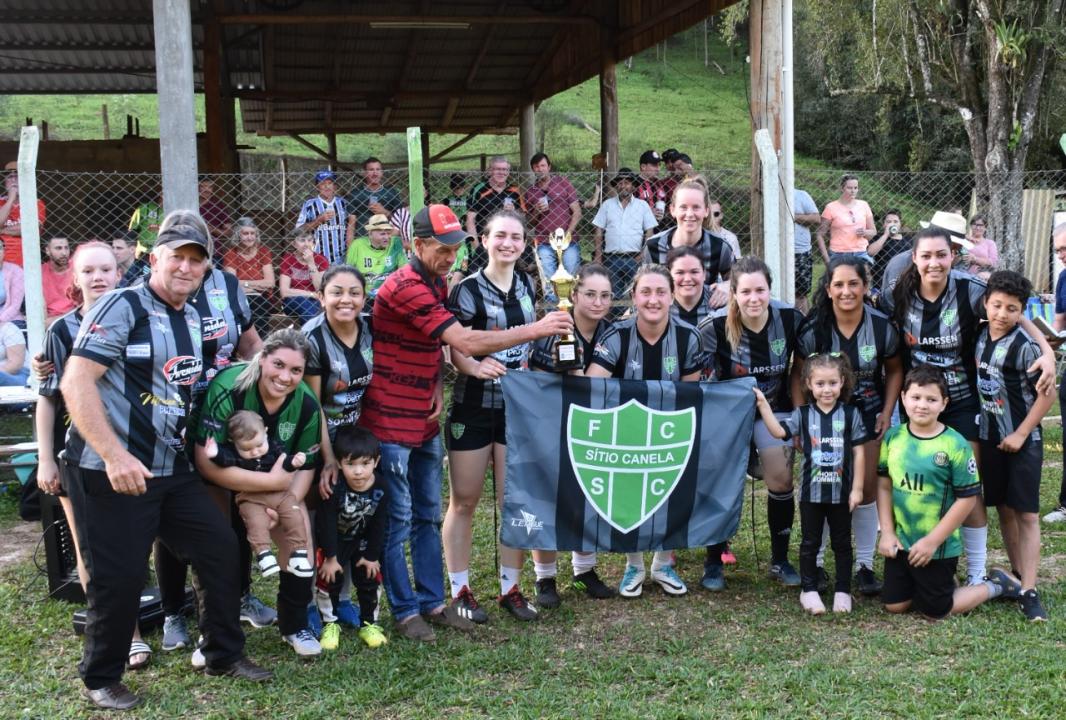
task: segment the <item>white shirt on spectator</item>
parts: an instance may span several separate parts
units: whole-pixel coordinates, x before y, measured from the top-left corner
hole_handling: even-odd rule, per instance
[[[657,222],[649,205],[642,199],[632,197],[624,208],[616,196],[604,201],[593,220],[593,224],[604,231],[605,244],[604,253],[620,253],[635,254],[642,250],[644,242],[644,231],[656,228]]]

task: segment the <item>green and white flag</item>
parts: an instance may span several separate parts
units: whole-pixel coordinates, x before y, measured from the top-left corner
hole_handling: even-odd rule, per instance
[[[509,372],[502,380],[506,411],[507,473],[501,524],[501,542],[515,548],[624,552],[700,547],[732,538],[739,524],[755,409],[752,378],[712,383],[596,379],[535,372]]]

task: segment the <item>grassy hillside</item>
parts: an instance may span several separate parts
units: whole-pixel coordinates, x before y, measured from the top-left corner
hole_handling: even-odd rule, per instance
[[[745,167],[750,161],[750,126],[745,87],[748,68],[741,55],[733,59],[729,50],[711,33],[709,59],[714,63],[705,68],[702,27],[673,37],[665,47],[650,49],[618,67],[622,164],[635,165],[640,152],[651,147],[661,150],[673,146],[688,152],[700,166]],[[142,136],[158,136],[157,103],[155,95],[119,95],[51,96],[0,96],[0,137],[14,138],[28,116],[36,123],[47,120],[51,139],[102,139],[101,105],[108,105],[112,138],[124,132],[127,113],[139,118]],[[543,102],[538,112],[538,134],[546,151],[554,157],[556,165],[572,169],[587,168],[591,155],[599,150],[599,134],[580,126],[585,124],[599,130],[598,81],[593,79]],[[373,153],[388,161],[403,160],[406,140],[399,135],[350,135],[337,138],[341,161],[354,161]],[[260,153],[310,156],[310,152],[289,138],[263,138],[239,131],[238,141]],[[457,154],[518,154],[517,136],[484,136],[465,145]],[[456,134],[432,137],[431,151],[446,147],[459,138]],[[202,96],[197,97],[198,130],[204,128]],[[308,136],[310,140],[324,148],[324,137]],[[456,167],[470,167],[476,160],[456,162]]]

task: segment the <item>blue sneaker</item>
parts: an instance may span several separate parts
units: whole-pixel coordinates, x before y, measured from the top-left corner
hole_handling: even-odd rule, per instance
[[[361,626],[359,609],[355,607],[351,600],[341,600],[334,609],[334,614],[340,624],[357,629]]]
[[[646,576],[644,569],[637,566],[627,565],[619,589],[620,596],[631,598],[638,597],[642,594],[643,583]]]
[[[317,638],[322,636],[323,626],[320,613],[317,607],[312,605],[307,608],[307,629]]]
[[[718,592],[723,591],[726,587],[726,583],[723,570],[723,565],[718,564],[704,563],[704,574],[701,580],[701,585],[706,589],[713,592]]]
[[[666,594],[673,596],[681,596],[687,594],[687,587],[683,581],[676,572],[673,566],[664,566],[660,568],[652,568],[651,575],[652,580],[658,584]]]
[[[802,583],[799,575],[795,568],[786,560],[776,564],[771,565],[769,572],[770,577],[777,580],[787,587],[799,587]]]

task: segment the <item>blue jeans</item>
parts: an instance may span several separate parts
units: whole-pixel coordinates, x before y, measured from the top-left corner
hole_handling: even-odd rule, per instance
[[[558,257],[549,244],[541,244],[536,248],[544,274],[548,286],[544,289],[545,299],[549,302],[553,303],[557,301],[550,279],[558,267]],[[572,243],[563,251],[563,265],[567,272],[574,274],[580,264],[580,250],[577,243]]]
[[[294,317],[299,318],[300,323],[302,324],[318,315],[322,310],[321,305],[317,299],[304,296],[296,296],[283,298],[283,309],[285,314]]]
[[[14,373],[0,372],[0,386],[25,387],[28,380],[29,370],[25,367]]]
[[[389,513],[382,562],[384,584],[393,617],[398,622],[417,614],[430,612],[444,605],[444,582],[441,538],[440,534],[441,510],[442,458],[440,436],[438,435],[415,448],[392,443],[381,443],[381,462],[382,474],[389,497]],[[415,588],[412,588],[405,555],[405,544],[409,541]]]

